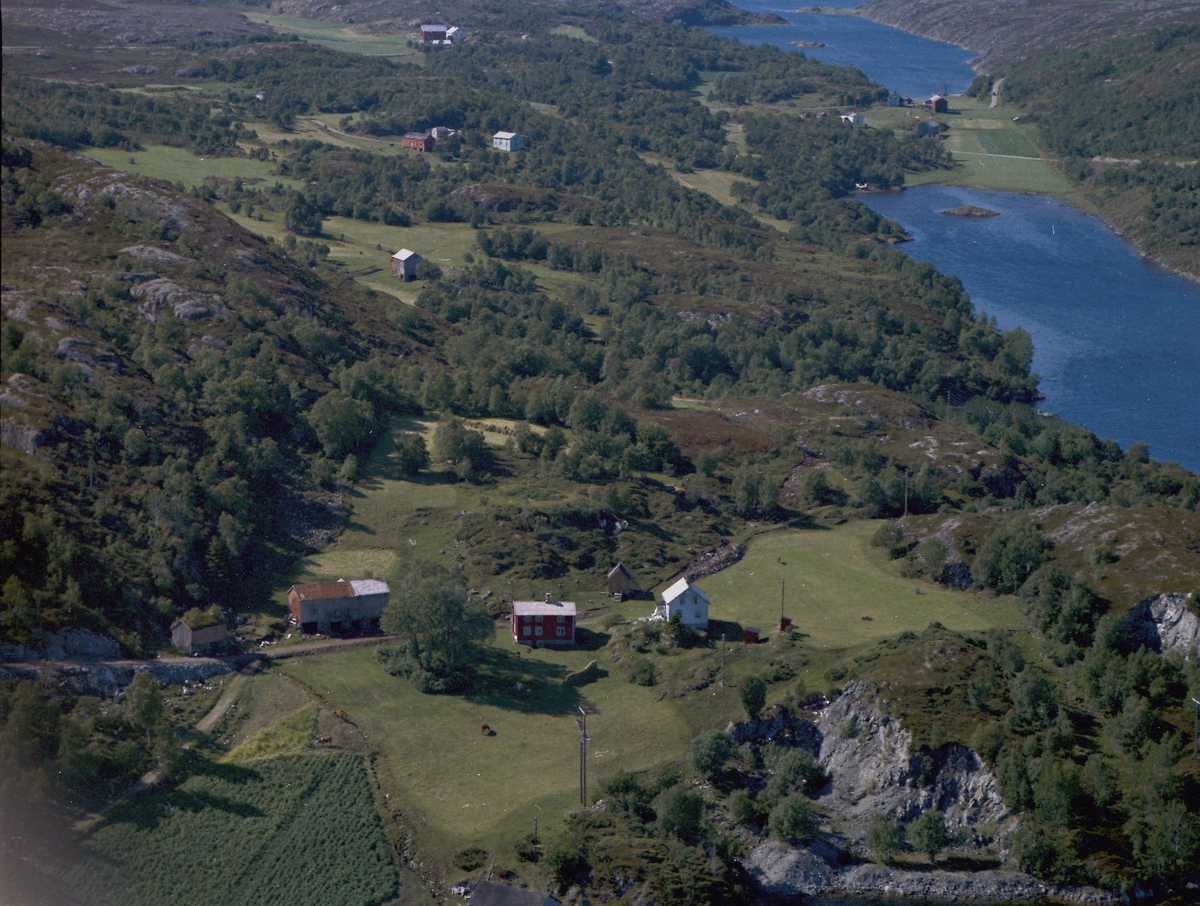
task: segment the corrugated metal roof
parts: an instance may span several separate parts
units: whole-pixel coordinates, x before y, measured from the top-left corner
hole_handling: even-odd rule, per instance
[[[694,589],[699,596],[708,601],[707,596],[699,588],[692,585],[686,577],[683,577],[663,592],[663,601],[669,603],[684,593],[690,587]]]
[[[350,584],[353,589],[355,595],[368,595],[385,593],[389,593],[389,586],[385,580],[377,579],[361,579],[359,580],[351,580]]]
[[[403,261],[417,254],[413,251],[405,248],[402,248],[392,256],[394,258]]]
[[[350,583],[342,579],[336,582],[328,583],[314,583],[292,586],[292,588],[302,600],[329,599],[354,596],[354,591]]]
[[[533,601],[513,601],[513,615],[543,615],[572,616],[576,615],[576,602],[563,601],[559,602]]]
[[[501,131],[494,134],[494,138],[506,139],[510,139],[514,138],[518,134],[510,132]]]

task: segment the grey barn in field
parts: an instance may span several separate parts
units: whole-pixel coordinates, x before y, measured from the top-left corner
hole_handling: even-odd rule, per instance
[[[378,579],[340,580],[334,582],[294,585],[286,592],[291,618],[306,631],[329,631],[335,624],[344,627],[378,621],[390,598],[390,591],[386,581]]]
[[[411,281],[417,279],[417,266],[423,260],[419,254],[403,247],[393,255],[391,261],[391,269],[394,276],[406,281]]]
[[[189,653],[200,650],[221,642],[227,637],[227,626],[224,622],[193,629],[182,619],[178,619],[171,627],[172,644],[178,649]]]

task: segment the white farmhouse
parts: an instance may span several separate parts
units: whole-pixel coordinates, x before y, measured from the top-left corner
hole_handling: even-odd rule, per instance
[[[865,121],[861,114],[857,112],[849,112],[840,115],[843,123],[854,126],[864,125]]]
[[[685,576],[672,585],[663,592],[663,601],[656,609],[655,616],[670,621],[678,614],[682,625],[707,630],[709,619],[709,600],[702,590],[692,585]]]
[[[502,131],[496,133],[493,137],[493,149],[509,152],[519,150],[522,146],[521,137],[515,133]]]

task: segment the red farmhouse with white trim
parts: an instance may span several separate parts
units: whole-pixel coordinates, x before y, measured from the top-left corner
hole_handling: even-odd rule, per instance
[[[512,624],[514,643],[535,646],[574,646],[575,640],[576,606],[574,602],[553,600],[548,592],[544,601],[513,601]]]

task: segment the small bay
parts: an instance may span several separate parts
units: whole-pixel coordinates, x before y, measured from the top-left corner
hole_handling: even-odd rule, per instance
[[[769,43],[791,51],[798,51],[823,62],[858,67],[873,81],[919,101],[935,93],[961,93],[967,88],[975,74],[967,64],[977,54],[958,46],[913,35],[859,16],[798,13],[797,8],[807,5],[802,0],[786,5],[777,0],[739,0],[736,5],[753,12],[776,13],[788,21],[789,25],[721,27],[708,28],[712,33],[753,45]],[[821,0],[820,7],[848,9],[858,5],[862,0]],[[816,48],[792,46],[798,40],[826,45]]]
[[[869,193],[858,196],[873,210],[901,224],[914,238],[899,249],[961,279],[977,310],[995,317],[1001,329],[1025,328],[1034,341],[1034,365],[1045,400],[1041,408],[1085,425],[1102,438],[1117,440],[1122,446],[1145,441],[1156,459],[1177,461],[1193,471],[1200,468],[1200,287],[1148,264],[1100,221],[1052,198],[931,185],[890,193]],[[998,212],[999,216],[982,218],[945,216],[942,211],[968,204]]]

